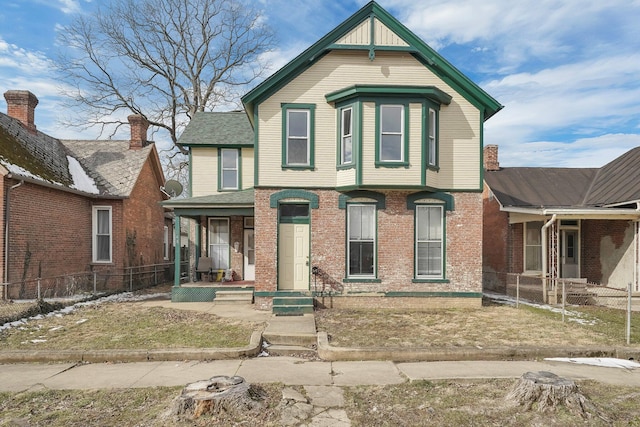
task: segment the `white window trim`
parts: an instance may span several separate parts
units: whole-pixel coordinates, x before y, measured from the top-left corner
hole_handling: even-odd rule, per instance
[[[164,251],[164,260],[169,260],[169,227],[165,225],[164,228],[163,241]]]
[[[428,114],[428,166],[437,166],[438,163],[437,158],[437,114],[435,110],[429,107]]]
[[[221,148],[220,157],[220,166],[221,170],[220,179],[220,188],[224,190],[235,190],[239,189],[240,178],[239,175],[239,153],[238,149]],[[224,163],[224,152],[233,152],[235,155],[235,166],[232,168],[225,168]],[[224,180],[224,171],[234,171],[236,178],[236,186],[226,186]]]
[[[311,137],[311,130],[310,126],[311,118],[311,109],[301,109],[291,108],[286,111],[287,117],[286,142],[286,166],[310,166]],[[289,139],[303,140],[306,141],[307,150],[306,151],[306,163],[295,163],[291,162],[289,158],[290,154]],[[294,136],[290,136],[290,113],[305,113],[306,117],[306,137]]]
[[[444,230],[445,212],[444,205],[426,204],[421,205],[416,205],[415,214],[415,223],[414,254],[414,258],[416,279],[430,279],[435,280],[440,279],[444,279],[445,269],[444,261],[445,259],[445,228]],[[418,228],[418,212],[423,208],[440,208],[440,240],[439,238],[440,246],[440,274],[436,275],[430,274],[419,274],[418,261],[418,243],[434,241],[436,240],[419,240],[417,226]]]
[[[340,165],[349,165],[353,164],[353,119],[354,119],[352,107],[346,107],[341,109],[340,120]],[[351,160],[347,162],[345,159],[345,142],[346,138],[350,138],[351,142]],[[344,129],[344,119],[346,111],[350,111],[350,120],[348,133],[345,134]]]
[[[107,264],[113,262],[113,225],[112,206],[92,206],[92,263],[103,263]],[[98,260],[98,244],[97,240],[98,232],[98,211],[109,211],[109,260]]]
[[[229,218],[209,218],[208,225],[208,235],[209,239],[208,246],[209,251],[208,254],[209,257],[213,258],[212,249],[213,246],[226,246],[226,254],[227,268],[231,268],[231,259],[230,252],[231,238],[231,234],[230,223]],[[211,224],[215,220],[226,221],[227,225],[227,236],[228,242],[225,244],[215,243],[215,244],[211,242],[212,229]],[[213,263],[214,261],[214,265],[216,261],[214,258]]]
[[[405,162],[405,137],[404,133],[405,131],[404,127],[405,121],[405,106],[402,104],[380,104],[380,127],[379,144],[380,162],[384,163]],[[400,159],[382,159],[383,147],[383,140],[385,135],[400,135]],[[400,132],[385,132],[382,125],[384,112],[385,108],[400,109],[401,114],[400,117]]]
[[[347,258],[346,256],[347,264],[347,277],[350,279],[375,279],[377,275],[377,210],[373,204],[348,204],[347,207]],[[350,209],[354,207],[363,207],[361,206],[373,207],[373,240],[351,240],[350,235]],[[352,241],[355,242],[367,242],[371,241],[373,244],[373,270],[372,274],[351,274],[350,267],[350,245]]]
[[[523,222],[523,255],[522,264],[523,274],[540,274],[542,271],[542,267],[538,270],[527,270],[527,247],[531,246],[532,247],[536,246],[540,247],[541,254],[542,252],[542,237],[540,236],[540,245],[527,245],[527,225],[532,222],[541,222],[539,221],[531,221],[529,222]],[[542,230],[537,230],[540,232]],[[542,259],[541,262],[542,265]]]

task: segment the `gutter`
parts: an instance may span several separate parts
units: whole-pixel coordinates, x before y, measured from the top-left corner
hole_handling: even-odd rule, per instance
[[[24,180],[22,180],[8,189],[6,197],[5,212],[5,230],[4,253],[4,270],[3,283],[8,283],[8,277],[9,255],[9,243],[10,221],[10,208],[11,204],[10,201],[11,191],[19,187],[24,184]]]
[[[13,173],[10,173],[5,176],[11,179],[19,180],[23,182],[31,183],[35,185],[39,185],[45,187],[86,197],[96,199],[122,200],[128,198],[127,196],[105,195],[85,192],[77,189],[70,188],[60,184],[55,184],[45,181]]]

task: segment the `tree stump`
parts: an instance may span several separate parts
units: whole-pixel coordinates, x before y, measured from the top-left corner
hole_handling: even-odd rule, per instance
[[[588,398],[583,395],[574,381],[560,377],[550,372],[544,371],[527,372],[521,377],[516,385],[506,397],[507,400],[513,401],[517,404],[525,407],[525,410],[531,410],[535,405],[540,413],[541,412],[552,410],[561,405],[567,408],[571,413],[579,415],[585,419],[590,418],[595,415],[606,421],[608,421]]]
[[[168,415],[195,419],[205,414],[217,414],[222,411],[231,412],[240,411],[244,413],[262,408],[263,396],[252,388],[242,377],[215,376],[207,380],[203,380],[187,384],[179,397],[175,399],[172,409]]]

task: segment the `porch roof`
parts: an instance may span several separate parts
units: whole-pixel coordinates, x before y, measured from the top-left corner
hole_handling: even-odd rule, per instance
[[[173,211],[176,216],[191,217],[195,218],[204,216],[209,217],[250,216],[254,216],[254,188],[245,190],[189,198],[169,200],[161,205]]]

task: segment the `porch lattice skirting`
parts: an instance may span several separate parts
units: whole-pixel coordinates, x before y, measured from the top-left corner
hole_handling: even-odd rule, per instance
[[[216,294],[216,290],[211,287],[179,287],[173,286],[171,294],[171,302],[209,302],[214,300]]]

